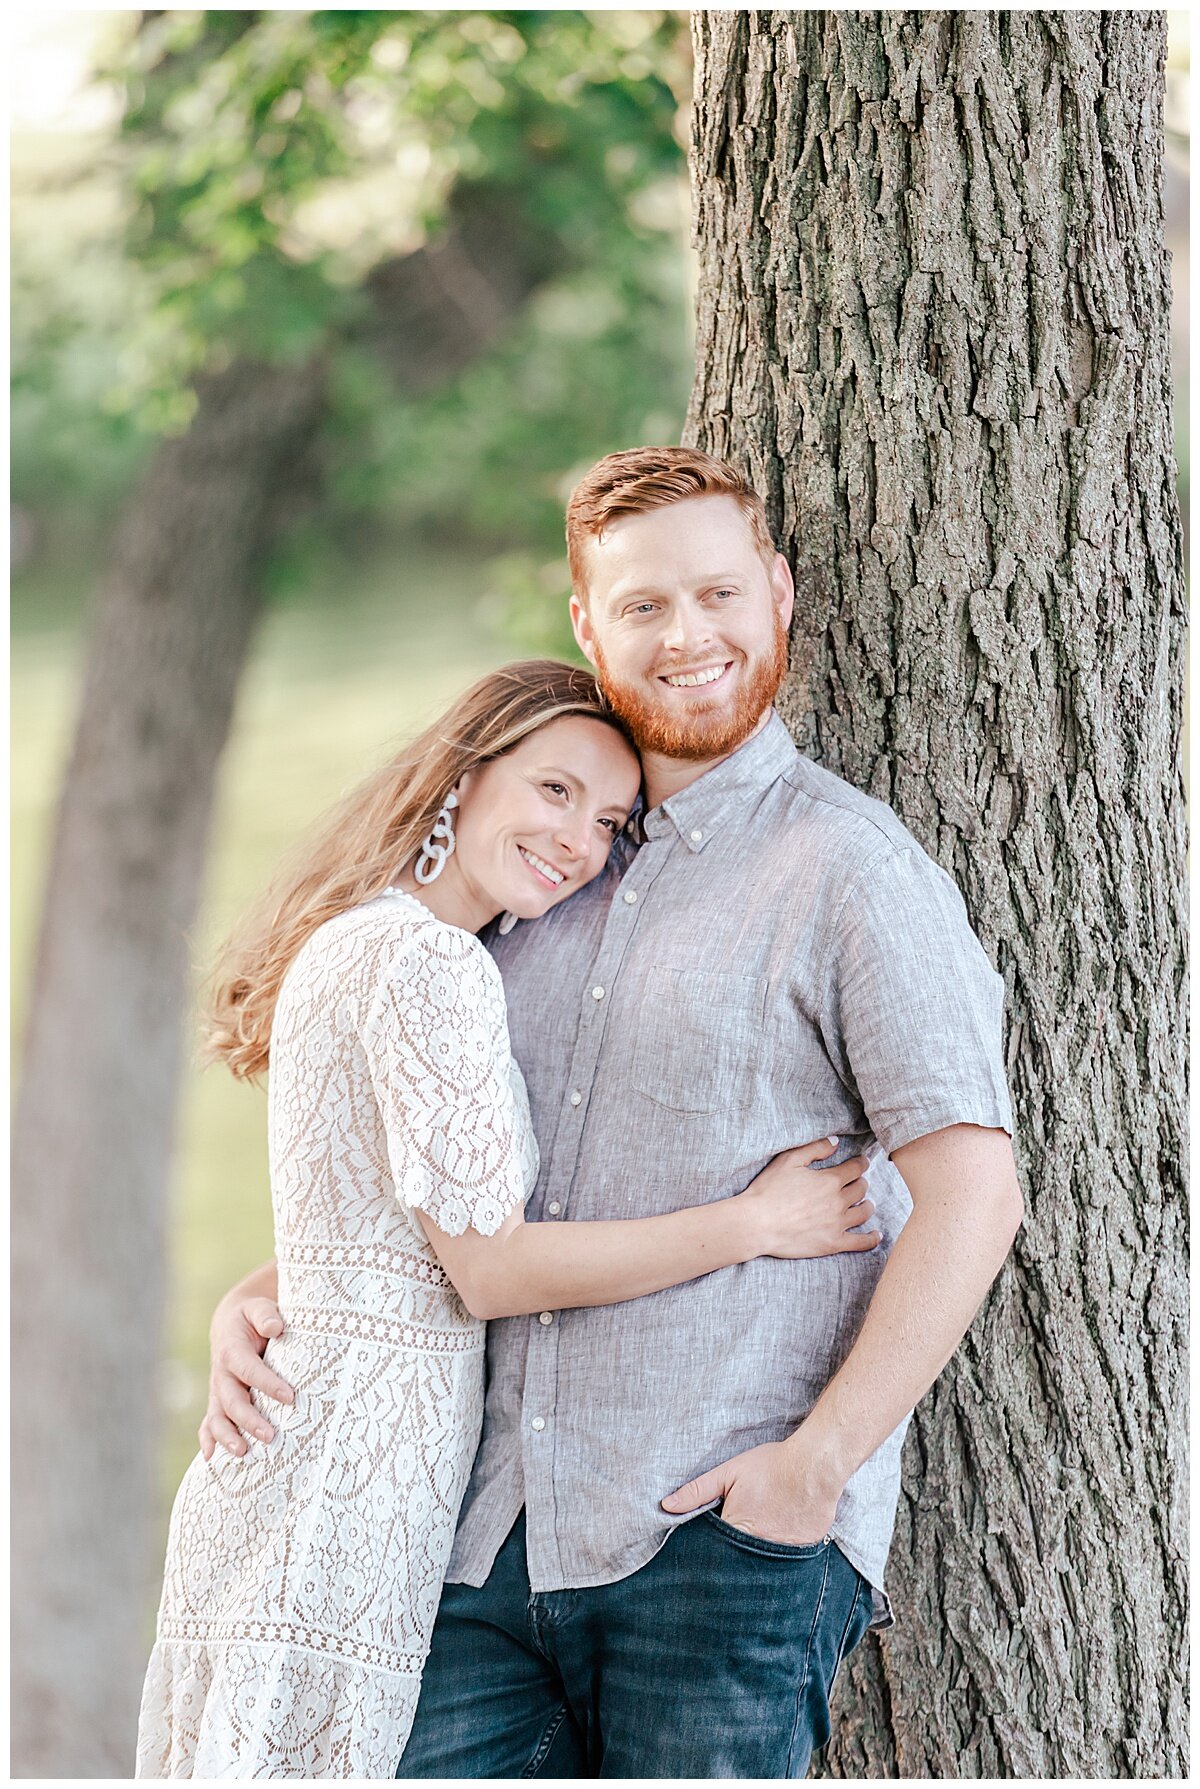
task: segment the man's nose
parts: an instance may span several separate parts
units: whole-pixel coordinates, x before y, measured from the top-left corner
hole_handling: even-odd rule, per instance
[[[664,644],[667,649],[680,652],[691,652],[709,643],[712,637],[711,619],[707,611],[697,605],[682,602],[672,608],[664,637]]]

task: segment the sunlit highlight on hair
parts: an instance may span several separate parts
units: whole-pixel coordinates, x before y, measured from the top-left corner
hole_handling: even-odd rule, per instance
[[[381,893],[419,849],[449,792],[465,774],[505,754],[531,734],[559,718],[576,715],[601,719],[628,738],[625,728],[606,703],[590,670],[548,659],[518,662],[485,676],[458,698],[446,715],[416,738],[404,751],[358,785],[285,861],[265,896],[234,931],[215,969],[206,1010],[205,1060],[221,1060],[239,1078],[255,1078],[268,1066],[271,1021],[285,973],[305,942],[328,919]]]
[[[778,550],[772,538],[763,501],[745,477],[725,462],[696,449],[677,447],[644,447],[610,454],[595,464],[575,486],[568,503],[566,517],[567,548],[573,590],[582,602],[586,597],[587,580],[586,551],[588,540],[599,539],[607,525],[621,517],[643,513],[698,496],[719,495],[733,497],[745,517],[768,572]]]

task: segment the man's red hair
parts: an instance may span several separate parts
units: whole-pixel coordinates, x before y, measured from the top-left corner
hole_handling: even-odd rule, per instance
[[[643,447],[609,454],[590,469],[573,489],[566,511],[566,539],[573,591],[582,599],[586,592],[585,546],[589,539],[599,539],[607,525],[619,517],[643,513],[700,495],[732,496],[743,512],[768,571],[778,550],[772,538],[763,501],[746,479],[729,464],[696,449],[680,447]]]

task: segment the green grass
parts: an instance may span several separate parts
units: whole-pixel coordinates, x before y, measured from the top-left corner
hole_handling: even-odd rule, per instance
[[[320,566],[267,617],[245,678],[220,777],[206,884],[194,937],[196,960],[205,963],[236,914],[255,895],[288,845],[380,756],[391,741],[416,731],[478,674],[517,655],[480,617],[486,562],[426,544],[392,548],[356,566]],[[172,1495],[190,1456],[205,1399],[208,1319],[220,1293],[272,1250],[263,1094],[214,1069],[201,1073],[189,1065],[182,1091],[173,1174],[161,1484],[163,1529]],[[13,596],[12,934],[15,1026],[23,1013],[57,789],[69,748],[83,648],[78,619],[86,571],[61,567],[16,579]]]

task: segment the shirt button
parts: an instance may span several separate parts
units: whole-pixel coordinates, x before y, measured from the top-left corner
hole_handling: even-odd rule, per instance
[[[554,1314],[549,1311],[544,1311],[539,1314],[539,1320],[540,1324],[547,1326],[553,1323],[554,1319]]]
[[[569,1096],[569,1102],[573,1107],[577,1107],[581,1104],[582,1098],[582,1093],[578,1090],[572,1090]]]
[[[543,1431],[545,1427],[545,1420],[539,1417],[533,1419],[531,1423],[532,1430],[539,1433]]]
[[[690,837],[693,842],[700,842],[704,837],[702,830],[697,829],[690,832]]]
[[[559,1201],[554,1200],[549,1203],[547,1208],[550,1214],[557,1215],[561,1210],[561,1205]]]
[[[638,898],[637,892],[632,890],[626,890],[623,895],[624,902],[628,904],[632,904],[636,902]]]
[[[596,986],[591,990],[593,999],[599,1001],[604,997],[605,989],[601,986]]]

